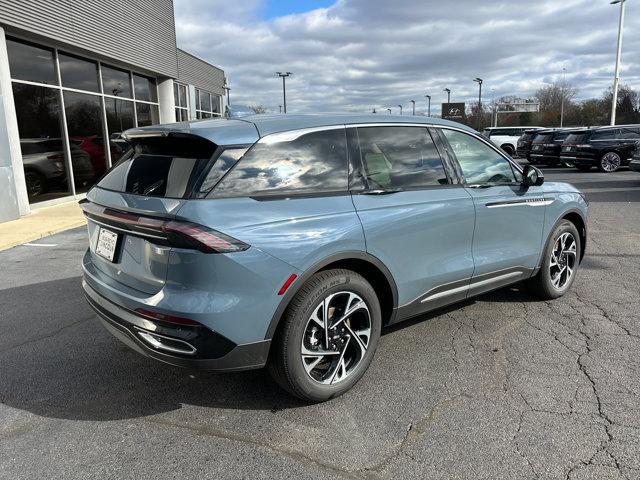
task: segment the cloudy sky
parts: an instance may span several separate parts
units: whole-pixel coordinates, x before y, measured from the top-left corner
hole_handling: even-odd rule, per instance
[[[282,102],[282,87],[275,71],[293,71],[287,83],[287,103],[289,112],[338,111],[370,112],[375,106],[380,112],[403,103],[406,113],[413,98],[421,111],[426,110],[425,94],[433,95],[432,113],[439,113],[439,104],[446,99],[445,87],[452,89],[452,101],[474,101],[477,97],[477,85],[471,80],[478,76],[484,79],[484,98],[506,95],[529,96],[546,83],[561,79],[565,67],[567,79],[579,88],[579,98],[599,96],[612,82],[618,26],[619,6],[610,5],[608,0],[513,0],[509,1],[443,0],[175,0],[178,45],[223,68],[230,82],[232,104],[262,104],[274,112]],[[621,80],[640,90],[640,1],[630,0],[627,4]]]

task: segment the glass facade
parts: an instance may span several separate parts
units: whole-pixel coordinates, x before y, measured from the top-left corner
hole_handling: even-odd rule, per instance
[[[221,96],[207,92],[202,90],[196,89],[196,118],[201,119],[211,118],[215,116],[221,116]]]
[[[187,87],[188,86],[174,82],[174,100],[176,111],[176,121],[189,121],[189,107],[187,91]]]
[[[28,195],[32,203],[85,192],[120,158],[128,146],[121,136],[121,132],[136,126],[146,126],[159,123],[158,89],[155,79],[65,52],[13,38],[7,38],[7,47]]]

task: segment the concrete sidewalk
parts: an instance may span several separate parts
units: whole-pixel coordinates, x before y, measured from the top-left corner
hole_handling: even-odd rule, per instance
[[[73,201],[68,203],[47,207],[33,209],[31,213],[17,220],[0,223],[0,251],[4,250],[45,237],[46,236],[84,225],[86,222],[83,214],[76,201]]]

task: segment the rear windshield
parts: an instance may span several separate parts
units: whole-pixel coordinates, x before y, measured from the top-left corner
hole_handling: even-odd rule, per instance
[[[552,135],[548,134],[539,134],[537,135],[536,135],[533,141],[536,143],[543,143],[548,141],[551,140]]]
[[[567,138],[565,139],[565,143],[579,143],[583,142],[587,139],[588,135],[587,133],[572,133],[574,134],[569,134]]]
[[[188,198],[198,186],[206,172],[211,169],[213,163],[212,158],[217,147],[212,143],[199,137],[169,138],[148,138],[135,144],[134,148],[117,163],[99,182],[96,186],[106,189],[121,192],[147,196],[173,198]]]
[[[530,141],[534,139],[537,135],[535,132],[532,132],[528,133],[524,133],[521,138],[522,141]]]

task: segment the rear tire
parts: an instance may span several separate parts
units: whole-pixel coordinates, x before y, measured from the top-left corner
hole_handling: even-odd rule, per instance
[[[373,288],[362,276],[352,271],[343,269],[333,269],[316,273],[297,292],[287,309],[275,335],[268,365],[270,373],[279,385],[294,396],[310,402],[321,402],[340,396],[354,386],[367,370],[373,358],[382,327],[382,316],[378,298]],[[342,315],[350,310],[352,314]]]
[[[619,153],[613,152],[606,152],[600,159],[598,163],[598,168],[601,172],[610,173],[614,172],[618,170],[622,164],[622,159]]]
[[[546,245],[543,254],[543,260],[541,268],[537,275],[528,281],[529,290],[535,295],[544,300],[556,299],[566,294],[574,282],[579,264],[582,248],[578,231],[575,225],[567,220],[562,220],[555,228]]]

